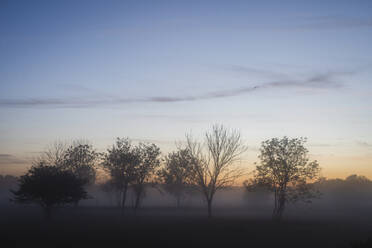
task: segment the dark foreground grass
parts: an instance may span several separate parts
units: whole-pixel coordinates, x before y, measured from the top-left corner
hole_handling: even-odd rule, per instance
[[[357,247],[366,247],[360,241],[367,240],[372,234],[372,227],[370,222],[334,220],[322,221],[288,219],[280,223],[273,222],[268,218],[262,218],[258,219],[253,217],[225,216],[221,214],[211,219],[205,218],[203,209],[180,210],[168,209],[141,209],[135,217],[133,212],[128,211],[126,216],[122,218],[119,210],[114,208],[93,208],[61,209],[55,213],[52,221],[44,221],[39,209],[27,207],[14,209],[2,212],[7,214],[1,216],[1,247],[154,247],[269,247],[350,247],[351,243],[362,245]],[[193,210],[196,214],[186,214]]]

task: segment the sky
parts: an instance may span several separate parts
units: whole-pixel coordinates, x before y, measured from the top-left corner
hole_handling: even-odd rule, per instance
[[[57,140],[88,139],[100,151],[107,149],[117,137],[129,137],[135,141],[155,142],[165,154],[175,149],[175,143],[184,140],[185,133],[191,132],[200,138],[215,122],[239,130],[248,149],[241,162],[248,170],[253,170],[262,141],[275,137],[308,137],[307,147],[311,158],[319,161],[323,176],[330,178],[359,174],[372,178],[372,0],[273,1],[192,1],[140,1],[19,1],[1,0],[0,5],[0,174],[23,174],[30,165],[30,161],[49,145]]]

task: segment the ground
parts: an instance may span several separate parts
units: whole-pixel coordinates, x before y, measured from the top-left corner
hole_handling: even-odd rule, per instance
[[[288,217],[280,223],[274,222],[268,217],[252,213],[248,215],[238,214],[245,209],[216,209],[214,218],[207,219],[205,209],[193,208],[178,209],[172,208],[143,208],[135,215],[129,208],[123,218],[119,209],[115,208],[102,208],[88,207],[64,208],[56,210],[51,221],[45,221],[40,208],[27,206],[23,207],[17,207],[3,209],[1,219],[1,242],[8,245],[0,247],[70,247],[209,247],[332,247],[353,247],[349,244],[358,241],[364,241],[372,236],[372,225],[370,221],[362,218],[330,219]]]

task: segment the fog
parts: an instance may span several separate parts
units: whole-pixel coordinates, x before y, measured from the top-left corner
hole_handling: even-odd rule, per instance
[[[284,214],[288,218],[317,218],[355,218],[359,216],[363,218],[372,213],[372,181],[363,176],[352,175],[344,179],[322,179],[314,185],[321,193],[320,197],[311,200],[311,203],[306,203],[298,202],[293,204],[289,203]],[[273,194],[268,191],[262,190],[255,192],[249,192],[242,186],[236,186],[217,191],[213,204],[217,215],[264,217],[270,218],[273,205]],[[98,207],[113,208],[118,207],[118,199],[116,191],[104,191],[102,184],[96,184],[86,187],[89,198],[81,201],[79,207]],[[142,199],[141,204],[141,209],[158,208],[156,209],[177,209],[176,199],[172,196],[164,191],[161,186],[147,186],[145,195]],[[16,205],[9,200],[12,196],[11,189],[17,189],[17,178],[9,175],[0,176],[0,204],[2,208],[7,207],[15,207]],[[193,213],[192,209],[201,209],[205,208],[206,204],[204,199],[200,193],[196,191],[190,191],[181,201],[181,205],[179,209],[184,209],[183,213],[187,215],[187,210]],[[134,206],[135,197],[131,189],[129,191],[126,207],[130,208]],[[168,215],[173,213],[168,211]]]
[[[86,188],[90,198],[81,201],[77,207],[68,205],[55,209],[52,222],[45,222],[42,209],[37,205],[18,205],[8,200],[13,196],[9,189],[17,190],[17,178],[10,176],[0,176],[0,208],[1,238],[15,247],[24,247],[30,244],[46,247],[55,246],[64,247],[74,245],[82,247],[103,247],[109,245],[126,244],[132,247],[151,246],[203,247],[245,247],[249,244],[254,247],[369,247],[367,240],[372,232],[371,222],[372,218],[372,182],[365,177],[353,175],[344,179],[323,179],[315,185],[321,192],[321,196],[310,203],[289,204],[285,211],[282,223],[276,223],[271,220],[273,205],[273,193],[265,191],[249,192],[243,187],[232,187],[217,192],[213,204],[213,218],[207,218],[206,204],[199,192],[193,191],[185,195],[179,208],[176,207],[176,200],[170,195],[161,190],[161,186],[146,186],[146,193],[141,202],[141,207],[137,212],[133,212],[134,198],[133,193],[130,189],[126,206],[127,210],[125,217],[121,216],[115,193],[105,191],[101,184],[95,184]],[[365,242],[366,246],[357,246],[359,242]]]

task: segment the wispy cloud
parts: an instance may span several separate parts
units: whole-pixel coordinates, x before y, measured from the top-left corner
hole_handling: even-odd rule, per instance
[[[357,144],[360,146],[368,148],[372,148],[372,144],[364,141],[357,141]]]
[[[333,90],[341,88],[343,84],[336,80],[338,76],[355,73],[354,72],[345,71],[341,72],[331,72],[316,74],[310,76],[302,80],[289,79],[285,79],[244,87],[208,92],[200,94],[190,95],[168,96],[155,96],[135,98],[125,98],[113,96],[109,97],[105,94],[101,96],[89,97],[53,98],[40,98],[18,99],[0,99],[0,107],[53,107],[72,108],[93,107],[107,105],[114,105],[136,103],[144,103],[148,102],[153,103],[163,103],[186,102],[206,100],[231,97],[244,95],[259,91],[284,88],[322,90],[326,89]]]
[[[28,162],[24,160],[10,154],[0,154],[0,166],[5,165],[13,165],[24,164]]]
[[[296,24],[294,27],[297,29],[334,29],[338,29],[361,28],[372,28],[372,18],[351,17],[347,16],[312,16],[310,17],[306,17],[302,18],[302,24]]]
[[[225,68],[231,71],[248,75],[255,75],[262,76],[267,78],[271,78],[280,79],[282,80],[290,78],[287,74],[279,72],[267,70],[264,69],[247,66],[237,65],[227,65],[229,66],[225,66]]]
[[[357,16],[335,15],[320,15],[316,16],[311,13],[306,13],[293,16],[282,16],[277,22],[273,23],[270,22],[266,23],[238,23],[234,26],[238,28],[251,29],[267,30],[282,31],[296,31],[331,30],[343,30],[359,28],[372,28],[372,17],[364,16],[366,17]]]
[[[335,144],[331,145],[333,144],[321,143],[313,143],[309,144],[309,146],[316,147],[330,147],[335,146]]]
[[[0,158],[8,158],[12,156],[13,155],[7,154],[0,154]]]

